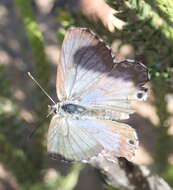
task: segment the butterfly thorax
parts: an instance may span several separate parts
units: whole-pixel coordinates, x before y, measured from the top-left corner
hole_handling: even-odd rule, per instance
[[[83,115],[83,114],[87,109],[83,106],[67,102],[58,102],[56,105],[50,106],[50,113],[59,114],[61,116],[69,116],[73,117]]]

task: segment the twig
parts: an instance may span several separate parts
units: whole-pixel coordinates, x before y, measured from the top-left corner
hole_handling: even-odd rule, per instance
[[[136,165],[124,159],[117,159],[117,164],[106,160],[102,157],[98,157],[98,158],[91,161],[90,162],[91,165],[101,170],[101,173],[105,175],[105,179],[108,184],[114,187],[119,188],[122,190],[171,190],[170,186],[160,177],[157,175],[152,173],[146,166],[142,166]]]

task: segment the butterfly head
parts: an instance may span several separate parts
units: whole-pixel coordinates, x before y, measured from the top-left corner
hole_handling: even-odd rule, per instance
[[[47,115],[52,115],[53,114],[54,115],[58,113],[60,108],[60,104],[56,103],[58,104],[50,105],[48,105],[48,112],[49,114]]]

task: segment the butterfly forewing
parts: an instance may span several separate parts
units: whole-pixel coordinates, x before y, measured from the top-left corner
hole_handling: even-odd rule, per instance
[[[65,37],[62,47],[60,60],[60,64],[58,65],[57,78],[57,94],[60,100],[71,99],[77,92],[77,94],[87,88],[93,84],[102,76],[111,70],[113,66],[113,59],[111,55],[110,49],[107,48],[103,42],[102,42],[94,35],[87,29],[83,28],[75,28],[68,31]]]

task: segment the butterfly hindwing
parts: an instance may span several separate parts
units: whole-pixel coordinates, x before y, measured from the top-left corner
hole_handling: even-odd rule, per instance
[[[61,155],[70,160],[79,161],[89,161],[92,157],[97,157],[99,154],[113,161],[116,157],[124,157],[129,160],[133,158],[136,149],[138,145],[138,141],[136,135],[135,130],[126,124],[111,121],[97,120],[86,120],[67,118],[61,118],[54,116],[52,120],[49,128],[48,137],[48,152],[52,153],[56,153]]]
[[[128,119],[130,114],[135,113],[132,105],[134,101],[138,101],[145,100],[147,96],[147,88],[142,86],[147,82],[149,78],[147,68],[141,63],[136,61],[126,60],[120,63],[116,63],[110,72],[103,76],[93,84],[84,89],[83,91],[77,92],[74,94],[73,99],[79,101],[80,105],[85,105],[91,108],[103,109],[107,112],[111,112],[112,118],[113,120],[117,120]]]
[[[113,105],[118,103],[116,102],[127,100],[131,101],[132,100],[139,100],[144,98],[147,91],[143,86],[148,80],[148,71],[146,67],[142,64],[136,61],[132,62],[125,60],[125,61],[118,63],[115,64],[111,71],[107,73],[104,77],[100,78],[97,82],[92,85],[90,85],[84,90],[80,92],[78,92],[74,95],[74,99],[79,99],[82,104],[93,105]],[[138,97],[138,93],[143,93],[142,97]]]
[[[134,129],[128,125],[126,124],[113,121],[103,120],[82,120],[83,124],[83,128],[91,134],[92,138],[95,138],[104,148],[105,149],[101,152],[102,156],[104,156],[108,159],[112,160],[112,161],[116,160],[117,157],[125,157],[127,160],[131,161],[133,158],[135,154],[136,150],[138,146],[138,142],[137,135]]]
[[[52,119],[50,125],[48,133],[48,139],[47,148],[49,153],[57,154],[61,155],[67,159],[77,161],[87,160],[91,157],[96,156],[102,151],[103,147],[98,143],[96,139],[92,138],[91,139],[90,133],[86,131],[83,127],[83,123],[77,120],[72,119],[60,118],[59,116],[55,115]]]

